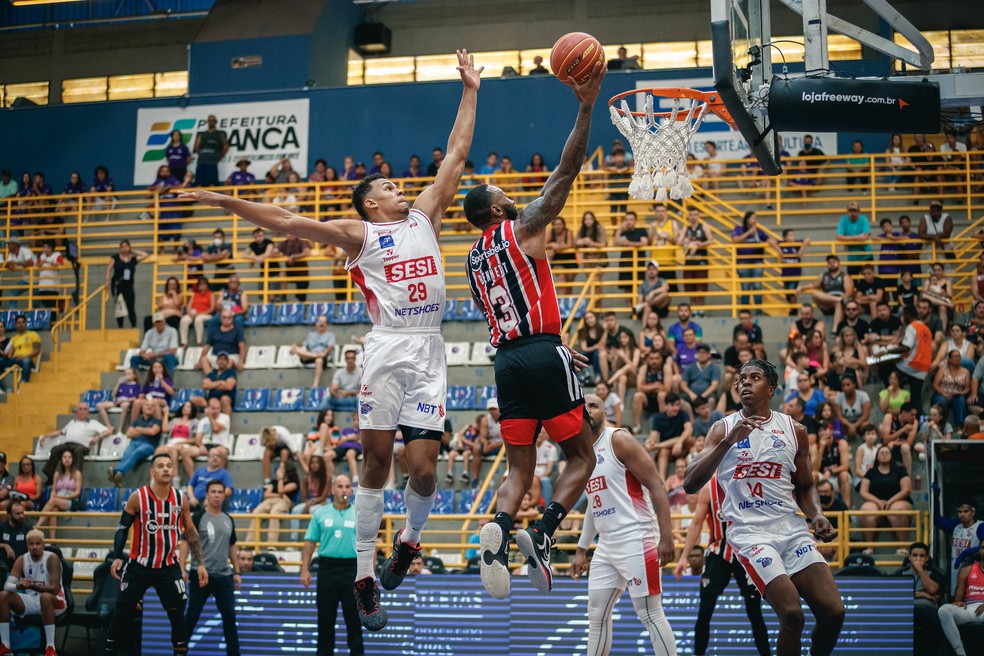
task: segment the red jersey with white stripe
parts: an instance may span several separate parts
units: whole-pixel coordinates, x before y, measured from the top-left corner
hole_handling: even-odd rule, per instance
[[[182,493],[171,486],[167,497],[163,499],[157,497],[149,485],[137,489],[139,509],[135,519],[130,558],[144,566],[152,568],[160,568],[177,563],[177,548],[183,527],[182,514]]]
[[[560,313],[554,284],[548,260],[534,258],[521,250],[514,229],[514,221],[506,220],[496,226],[487,228],[473,246],[468,257],[469,283],[473,297],[486,316],[489,324],[491,345],[497,347],[507,341],[536,334],[559,334],[561,327]]]
[[[59,558],[55,553],[45,550],[39,560],[34,560],[29,552],[24,554],[23,569],[24,577],[35,583],[45,586],[49,585],[49,563],[52,558]],[[55,597],[55,610],[64,610],[67,606],[64,592],[60,579]],[[37,596],[42,593],[32,589],[18,590],[20,594],[31,596]]]
[[[973,564],[965,584],[965,591],[964,600],[967,605],[973,604],[984,603],[984,571],[979,561]]]
[[[438,328],[442,321],[446,295],[446,286],[439,244],[431,222],[423,212],[412,208],[407,218],[397,222],[375,223],[364,221],[365,233],[362,249],[357,256],[346,263],[352,279],[366,298],[368,312],[373,325],[390,328]]]
[[[797,449],[797,442],[793,420],[785,414],[773,410],[761,429],[754,429],[747,438],[733,445],[722,460],[717,471],[717,480],[724,495],[721,506],[723,518],[735,524],[760,526],[767,534],[769,524],[793,515],[799,510],[794,498],[794,487],[791,477],[795,470],[794,460]],[[728,433],[743,416],[743,410],[721,419],[725,424],[724,433]]]
[[[723,517],[722,504],[724,494],[715,474],[709,482],[710,503],[707,521],[710,537],[707,550],[716,554],[726,561],[732,560],[734,555],[732,548],[726,537],[728,521]]]
[[[588,504],[587,512],[592,513],[592,520],[602,542],[642,541],[644,537],[659,539],[659,532],[649,492],[615,455],[612,445],[612,436],[617,428],[610,427],[605,429],[594,445],[596,457],[596,466],[586,485]]]

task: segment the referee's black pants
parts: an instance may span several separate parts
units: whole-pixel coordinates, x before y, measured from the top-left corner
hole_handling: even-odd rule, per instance
[[[213,596],[223,624],[223,631],[227,649],[227,656],[240,656],[240,649],[235,610],[235,584],[233,575],[217,575],[209,573],[208,584],[204,587],[199,587],[196,570],[191,570],[188,589],[189,599],[186,619],[188,635],[192,635],[201,615],[204,606],[209,596]]]
[[[699,609],[695,626],[694,653],[700,655],[706,654],[709,638],[711,618],[718,598],[726,588],[733,576],[745,601],[746,613],[750,621],[755,644],[760,656],[770,656],[770,651],[768,635],[761,608],[761,596],[757,590],[749,581],[745,571],[736,558],[726,561],[717,554],[710,551],[706,556],[705,567],[701,579]]]
[[[339,602],[341,602],[343,617],[346,625],[348,650],[352,656],[364,656],[362,628],[354,592],[354,583],[357,572],[357,558],[329,558],[321,557],[319,561],[317,580],[318,633],[317,652],[318,656],[330,656],[334,655],[335,637],[335,627]]]

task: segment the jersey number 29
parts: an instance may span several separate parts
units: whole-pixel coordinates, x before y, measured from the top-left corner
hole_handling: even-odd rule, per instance
[[[409,297],[409,302],[419,302],[427,300],[427,291],[426,284],[422,282],[410,284],[408,287]]]

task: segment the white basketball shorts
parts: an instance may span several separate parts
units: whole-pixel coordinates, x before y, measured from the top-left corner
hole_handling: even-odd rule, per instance
[[[660,565],[658,549],[658,537],[654,534],[648,534],[639,539],[612,544],[608,543],[602,538],[590,562],[588,582],[589,591],[618,589],[623,590],[628,589],[630,596],[634,598],[647,596],[661,593]]]
[[[41,616],[40,594],[26,594],[18,591],[18,595],[24,604],[25,608],[24,612],[19,614],[14,613],[20,617]],[[54,612],[57,617],[65,612],[66,608],[56,608]]]
[[[359,403],[360,427],[375,430],[394,430],[399,424],[443,433],[447,388],[447,371],[444,339],[438,329],[391,329],[374,327],[366,337]]]
[[[787,518],[771,522],[766,526],[732,524],[728,529],[727,538],[734,550],[738,559],[759,591],[764,595],[766,586],[779,575],[791,576],[815,563],[827,564],[824,558],[817,550],[815,540],[808,530],[805,520],[797,515],[791,515]]]

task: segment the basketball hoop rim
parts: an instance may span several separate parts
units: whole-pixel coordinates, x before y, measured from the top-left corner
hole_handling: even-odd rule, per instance
[[[663,88],[635,89],[617,94],[608,101],[608,105],[614,109],[619,115],[624,115],[624,111],[615,104],[619,101],[635,94],[646,93],[656,97],[671,98],[685,98],[705,103],[708,109],[731,126],[733,129],[737,129],[733,119],[718,93],[713,91],[707,92],[685,87],[661,87]],[[674,120],[681,121],[686,120],[690,109],[677,111]],[[671,110],[662,112],[653,112],[654,116],[660,118],[669,118],[674,114]],[[636,117],[644,117],[648,115],[644,112],[631,111],[629,114]]]

